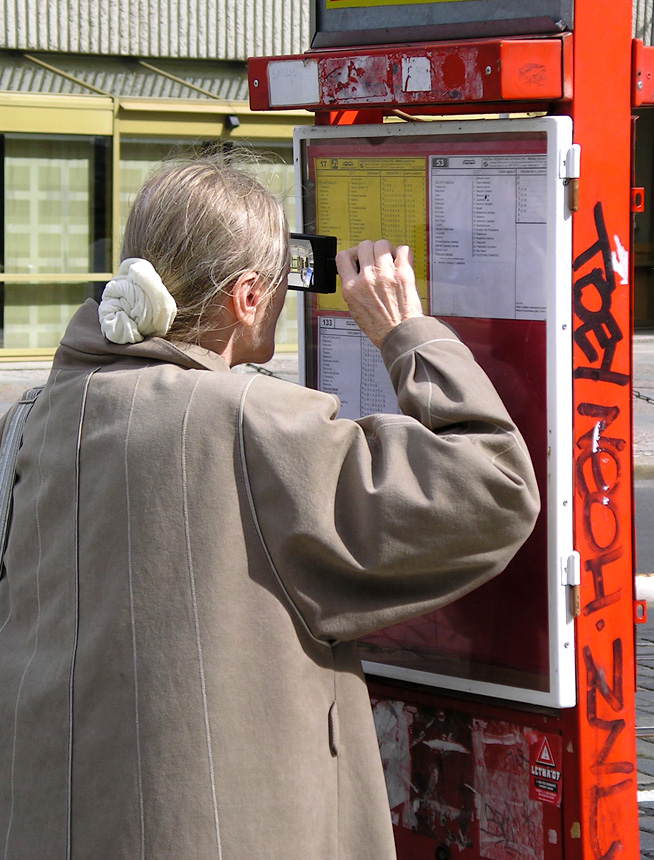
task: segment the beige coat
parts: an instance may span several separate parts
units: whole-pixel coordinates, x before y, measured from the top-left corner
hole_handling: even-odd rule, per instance
[[[481,584],[502,569],[531,530],[538,506],[533,474],[520,437],[486,377],[451,331],[434,319],[409,320],[388,335],[382,351],[405,414],[338,421],[335,397],[259,375],[232,374],[218,355],[153,339],[131,346],[110,345],[99,333],[96,305],[89,300],[75,316],[57,353],[50,380],[28,420],[19,461],[13,520],[0,589],[0,858],[7,860],[388,860],[394,856],[391,826],[369,703],[353,639],[368,631],[431,610]]]

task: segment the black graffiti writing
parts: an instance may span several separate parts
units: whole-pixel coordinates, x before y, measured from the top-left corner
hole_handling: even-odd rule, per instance
[[[520,858],[522,851],[525,808],[517,806],[512,808],[507,805],[498,808],[486,803],[485,807],[486,821],[486,827],[481,827],[482,831],[488,834],[494,843],[502,845],[508,856]]]
[[[623,683],[623,650],[622,639],[616,638],[612,644],[611,684],[607,681],[607,671],[596,662],[588,645],[583,648],[583,658],[586,671],[586,685],[587,689],[586,712],[588,724],[601,732],[605,732],[605,738],[591,768],[592,772],[598,776],[617,774],[632,774],[634,770],[633,761],[611,761],[610,756],[617,740],[626,727],[626,721],[619,715],[624,706]],[[611,860],[622,847],[621,840],[614,840],[606,851],[602,849],[599,835],[600,801],[633,787],[633,777],[606,786],[594,785],[591,796],[590,819],[590,838],[594,857],[598,860]],[[615,717],[602,717],[599,713],[600,699],[604,702]]]
[[[618,513],[617,507],[610,497],[600,492],[594,492],[587,495],[584,499],[584,525],[587,536],[595,552],[602,552],[612,549],[618,541],[620,536]],[[605,535],[603,543],[596,536],[601,530]]]
[[[624,556],[623,548],[620,547],[610,552],[600,553],[586,561],[585,569],[591,573],[595,597],[584,606],[583,613],[588,616],[604,609],[608,606],[618,602],[621,596],[621,589],[607,594],[605,590],[604,579],[604,567],[618,560]]]
[[[621,413],[619,407],[583,402],[577,406],[578,415],[597,419],[590,429],[577,439],[576,446],[580,451],[576,460],[577,490],[582,497],[583,507],[583,524],[585,535],[595,553],[606,553],[615,549],[620,537],[618,510],[612,496],[619,486],[622,472],[620,454],[625,448],[625,440],[605,435],[606,431]]]
[[[584,617],[597,616],[596,629],[601,632],[606,626],[603,615],[624,596],[622,587],[607,589],[607,574],[624,556],[617,494],[622,480],[626,441],[615,432],[615,423],[621,414],[619,404],[580,402],[576,413],[582,418],[591,420],[587,430],[576,439],[577,455],[575,465],[576,490],[581,498],[582,528],[590,553],[583,566],[592,581],[592,598],[583,606]],[[606,825],[614,819],[613,798],[634,786],[634,763],[617,753],[627,725],[624,713],[623,639],[617,637],[612,641],[609,656],[599,659],[590,644],[581,648],[585,672],[586,721],[597,737],[589,768],[596,781],[590,792],[589,835],[594,860],[613,860],[623,849],[622,839]],[[614,315],[613,298],[615,279],[611,250],[602,207],[599,201],[593,209],[597,240],[574,260],[574,309],[576,316],[574,339],[588,364],[574,368],[575,378],[626,386],[630,377],[613,369],[617,347],[625,338]]]
[[[576,441],[577,446],[581,451],[576,463],[576,474],[579,491],[584,495],[590,492],[589,479],[593,480],[594,490],[609,494],[617,488],[621,475],[620,453],[624,450],[626,444],[624,439],[606,436],[605,432],[621,413],[618,405],[608,406],[583,402],[576,408],[580,415],[598,419],[592,427]],[[607,460],[611,462],[613,475],[608,475]],[[591,476],[585,476],[589,464],[591,469]]]
[[[613,371],[612,366],[617,345],[623,338],[623,334],[612,313],[612,297],[615,287],[615,278],[610,245],[601,202],[594,206],[594,220],[598,239],[573,261],[573,272],[581,271],[598,256],[600,264],[580,275],[574,282],[573,291],[574,311],[581,324],[574,330],[574,339],[588,361],[588,366],[577,366],[574,371],[575,377],[608,382],[620,385],[628,385],[629,375]]]
[[[623,845],[621,840],[614,840],[605,852],[602,848],[599,839],[599,828],[600,804],[602,800],[629,789],[633,785],[633,780],[629,779],[606,788],[598,786],[593,787],[591,793],[590,832],[591,845],[594,857],[598,860],[612,860],[622,852]]]
[[[592,427],[577,440],[577,447],[580,451],[576,464],[577,489],[583,500],[583,515],[584,533],[595,554],[585,562],[585,568],[592,575],[594,598],[584,606],[583,613],[587,616],[600,611],[620,600],[620,590],[607,594],[604,585],[604,568],[625,555],[621,546],[615,547],[620,535],[619,520],[610,495],[618,489],[622,472],[620,456],[626,445],[625,440],[604,434],[620,414],[620,409],[617,405],[611,406],[584,402],[577,405],[577,412],[587,418],[596,419]],[[598,505],[610,515],[608,537],[600,538],[597,533],[598,521],[606,528],[607,516],[599,520],[593,516],[593,507]]]
[[[594,420],[590,429],[576,440],[578,452],[576,464],[577,491],[582,497],[582,518],[584,534],[593,553],[585,562],[585,568],[592,576],[593,598],[582,607],[585,617],[602,612],[622,598],[622,589],[606,593],[605,574],[608,567],[623,558],[618,510],[614,495],[622,481],[621,456],[626,447],[624,439],[605,435],[620,414],[620,407],[584,402],[577,406],[578,415]],[[592,789],[589,822],[589,834],[594,860],[612,860],[622,849],[621,839],[613,840],[606,851],[601,847],[600,823],[611,818],[600,814],[600,805],[608,803],[613,796],[633,786],[633,777],[614,782],[616,774],[628,775],[634,772],[633,762],[612,758],[616,743],[627,726],[622,714],[624,706],[623,683],[623,644],[619,637],[612,642],[610,671],[599,665],[588,644],[582,650],[586,681],[586,717],[588,725],[597,732],[600,744],[591,765],[591,771],[598,780]]]

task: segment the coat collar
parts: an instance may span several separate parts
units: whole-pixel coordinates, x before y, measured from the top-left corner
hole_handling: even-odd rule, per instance
[[[221,356],[202,347],[175,341],[168,341],[158,337],[150,337],[137,344],[116,344],[107,340],[101,332],[98,316],[98,304],[92,299],[87,299],[71,319],[54,358],[53,367],[59,367],[84,364],[105,365],[131,358],[137,363],[158,361],[176,364],[183,367],[216,371],[230,371],[229,365]]]

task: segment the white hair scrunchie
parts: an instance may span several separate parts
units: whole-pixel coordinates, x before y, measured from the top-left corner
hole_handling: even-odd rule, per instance
[[[107,339],[117,344],[136,343],[151,335],[166,335],[177,313],[177,307],[174,299],[165,286],[151,263],[141,258],[128,258],[121,262],[117,275],[108,282],[103,292],[98,312],[102,332]]]

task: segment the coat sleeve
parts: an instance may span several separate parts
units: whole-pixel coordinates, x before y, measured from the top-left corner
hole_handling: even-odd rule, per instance
[[[492,385],[467,348],[449,328],[431,317],[406,321],[391,332],[382,345],[382,355],[399,398],[402,415],[374,415],[355,421],[337,418],[338,400],[330,395],[267,379],[258,379],[250,386],[241,410],[241,451],[249,494],[250,509],[269,560],[288,597],[314,637],[328,641],[350,639],[437,608],[460,597],[502,571],[531,532],[539,509],[537,485],[525,444]]]

